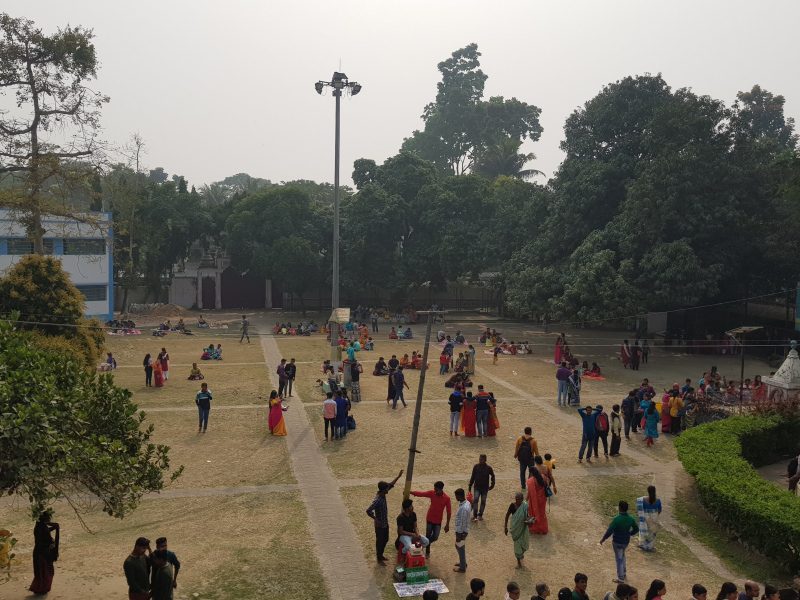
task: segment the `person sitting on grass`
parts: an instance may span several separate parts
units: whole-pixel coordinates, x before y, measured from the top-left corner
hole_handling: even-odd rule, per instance
[[[190,374],[187,379],[190,380],[203,380],[204,377],[198,367],[196,362],[194,362],[191,369]]]
[[[403,339],[412,339],[413,335],[412,331],[410,327],[407,327],[403,333]]]
[[[400,360],[400,366],[404,368],[404,369],[409,367],[410,363],[410,359],[408,354],[406,352]]]
[[[389,333],[389,339],[396,340],[398,339],[398,335],[396,329],[395,331],[395,327],[391,327],[391,329]]]
[[[384,357],[380,356],[376,364],[373,371],[373,376],[383,376],[389,373]]]
[[[198,328],[208,328],[209,326],[208,322],[204,319],[203,315],[201,314],[198,319],[198,320],[197,324]]]

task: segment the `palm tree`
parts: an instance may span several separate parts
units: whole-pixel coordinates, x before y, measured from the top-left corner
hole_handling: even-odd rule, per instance
[[[544,174],[540,171],[535,169],[524,169],[525,164],[536,158],[534,153],[520,153],[519,150],[522,144],[522,140],[512,137],[505,137],[488,145],[477,157],[473,171],[490,179],[505,175],[522,179],[529,179],[535,176]]]

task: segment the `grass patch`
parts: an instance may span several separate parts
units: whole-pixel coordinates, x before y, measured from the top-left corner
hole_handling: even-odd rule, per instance
[[[693,481],[687,481],[677,492],[673,512],[677,520],[691,532],[692,536],[712,550],[730,569],[743,574],[756,581],[783,581],[787,582],[791,580],[791,573],[775,561],[769,559],[746,547],[733,535],[727,532],[717,524],[706,510],[702,507],[696,486]]]

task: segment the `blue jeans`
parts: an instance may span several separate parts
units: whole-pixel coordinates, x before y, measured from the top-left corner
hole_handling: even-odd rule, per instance
[[[457,434],[459,425],[460,417],[460,412],[450,412],[450,431]]]
[[[403,406],[406,406],[403,393],[403,388],[401,385],[395,392],[395,394],[392,405],[392,408],[396,408],[397,402],[400,401],[402,402]]]
[[[210,411],[210,408],[206,408],[198,407],[199,417],[199,428],[202,428],[203,430],[207,429],[208,420]]]
[[[467,566],[466,559],[466,553],[465,540],[468,534],[465,533],[461,534],[456,534],[463,539],[459,542],[458,540],[456,543],[456,548],[459,558],[459,568],[462,570],[466,570]]]
[[[558,406],[567,406],[568,402],[568,380],[557,380],[557,400]],[[563,402],[561,401],[563,396]]]
[[[612,543],[612,547],[614,552],[617,574],[617,578],[624,581],[626,578],[626,562],[625,551],[628,544],[622,544]]]
[[[440,375],[445,375],[448,369],[448,365],[446,363],[442,364],[440,362]]]
[[[488,490],[482,490],[474,487],[473,492],[473,503],[472,501],[473,514],[475,517],[482,516],[484,512],[487,500]]]
[[[428,522],[426,524],[426,536],[430,544],[438,540],[440,533],[442,525]]]
[[[595,438],[595,434],[588,434],[584,432],[582,438],[578,459],[582,461],[584,454],[585,450],[587,453],[587,459],[591,459],[592,454],[593,450],[593,443]]]
[[[488,418],[489,410],[476,410],[476,418],[477,432],[479,436],[486,436],[488,428]]]
[[[403,547],[402,550],[403,554],[406,554],[410,549],[412,545],[412,539],[410,536],[402,535],[398,537]],[[419,543],[424,547],[429,546],[429,540],[424,536],[420,536]]]

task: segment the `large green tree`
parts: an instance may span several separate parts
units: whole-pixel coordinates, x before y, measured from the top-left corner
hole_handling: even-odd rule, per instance
[[[0,321],[0,494],[21,496],[28,502],[34,517],[60,500],[67,500],[79,516],[95,502],[109,515],[122,518],[134,509],[143,495],[161,490],[166,476],[173,479],[180,474],[181,468],[171,472],[168,447],[151,443],[153,425],[144,426],[144,413],[138,412],[129,391],[116,387],[111,376],[98,374],[92,369],[87,369],[68,354],[39,348],[28,333],[17,331],[6,321]]]
[[[97,162],[100,145],[98,141],[100,109],[109,99],[88,86],[95,77],[98,64],[91,30],[69,26],[47,35],[31,21],[0,13],[0,97],[14,108],[0,113],[0,176],[14,175],[16,184],[1,195],[3,204],[17,210],[37,253],[44,254],[42,218],[48,214],[76,216],[69,201],[73,189],[90,184],[93,163]]]
[[[452,53],[451,57],[439,63],[438,68],[442,77],[438,84],[435,101],[425,106],[423,113],[424,129],[416,131],[403,142],[402,150],[409,151],[432,163],[442,172],[458,175],[472,171],[483,157],[484,169],[488,168],[489,156],[509,141],[538,140],[543,130],[539,122],[540,109],[515,98],[506,99],[500,95],[484,100],[484,90],[487,76],[480,68],[480,54],[477,44],[473,43]],[[531,159],[531,155],[514,152],[514,160],[505,164],[505,170],[494,174],[518,176],[524,163]],[[511,146],[504,146],[507,152]]]

